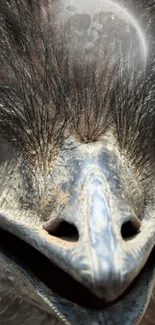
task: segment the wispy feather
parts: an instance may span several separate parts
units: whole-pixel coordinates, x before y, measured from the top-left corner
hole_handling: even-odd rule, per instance
[[[112,129],[118,141],[120,148],[128,157],[140,173],[145,169],[151,174],[155,158],[155,134],[154,91],[152,86],[154,78],[154,63],[150,62],[145,71],[142,66],[136,33],[130,25],[125,29],[126,24],[115,16],[112,20],[113,13],[100,14],[94,17],[94,25],[92,26],[87,15],[83,16],[75,14],[64,20],[56,13],[55,2],[14,0],[8,1],[2,0],[0,6],[0,49],[0,127],[1,133],[10,139],[15,138],[18,146],[32,163],[35,158],[35,154],[51,158],[57,148],[61,146],[67,126],[85,142],[95,141],[105,133],[107,129]]]

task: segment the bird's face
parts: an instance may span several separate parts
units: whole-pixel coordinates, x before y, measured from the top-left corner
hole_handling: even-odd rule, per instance
[[[109,1],[86,1],[77,3],[73,0],[53,2],[47,8],[40,6],[38,2],[30,3],[21,2],[21,6],[14,0],[11,7],[4,6],[2,18],[2,39],[0,105],[1,154],[0,161],[0,292],[8,291],[60,320],[61,324],[82,325],[127,325],[138,324],[147,307],[152,291],[155,274],[154,252],[155,234],[154,161],[155,145],[152,80],[152,65],[146,70],[146,57],[147,47],[141,30],[130,14],[119,6]],[[21,31],[17,29],[20,20]],[[20,19],[22,12],[25,19]],[[10,47],[13,41],[14,48]]]
[[[115,140],[108,132],[100,141],[84,144],[68,138],[65,142],[65,147],[59,153],[51,173],[44,174],[38,169],[35,174],[33,189],[29,187],[29,197],[26,198],[25,193],[26,179],[21,185],[21,161],[7,181],[4,192],[1,198],[1,216],[0,220],[1,234],[1,267],[0,276],[2,287],[8,282],[9,290],[14,292],[25,300],[29,300],[34,304],[61,319],[68,324],[111,324],[136,324],[141,318],[147,306],[152,291],[155,272],[155,267],[153,262],[155,234],[154,203],[151,199],[144,205],[144,194],[141,183],[136,172],[118,150],[116,139]],[[22,202],[21,209],[18,208],[20,199]]]

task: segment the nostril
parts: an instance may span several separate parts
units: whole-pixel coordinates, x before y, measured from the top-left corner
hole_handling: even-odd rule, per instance
[[[74,242],[78,241],[78,232],[75,226],[72,225],[65,221],[64,221],[62,222],[61,222],[57,229],[55,231],[51,232],[50,232],[52,236],[58,237],[65,240]]]
[[[48,233],[55,237],[57,237],[63,240],[70,242],[77,242],[79,237],[79,235],[76,227],[73,225],[69,223],[62,219],[55,219],[55,218],[45,223],[43,227]]]
[[[139,233],[140,223],[138,220],[138,219],[135,218],[135,219],[127,221],[127,222],[122,225],[121,232],[122,237],[124,240],[128,240],[131,239]]]

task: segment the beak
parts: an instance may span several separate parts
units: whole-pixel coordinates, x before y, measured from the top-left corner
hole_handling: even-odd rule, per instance
[[[72,185],[70,189],[70,197],[59,218],[54,218],[45,223],[42,227],[31,229],[28,225],[9,219],[5,216],[1,215],[0,222],[0,226],[5,230],[12,232],[38,250],[58,266],[74,278],[85,286],[97,296],[108,301],[113,301],[119,297],[127,288],[139,273],[145,264],[154,245],[153,239],[155,232],[151,222],[142,230],[136,216],[128,211],[128,215],[123,213],[124,209],[119,204],[116,196],[105,174],[98,165],[90,164],[82,169],[77,177],[72,181]],[[63,222],[74,225],[78,231],[79,237],[77,241],[69,241],[54,234],[56,228]],[[122,225],[130,223],[136,231],[134,236],[125,240],[122,235]],[[57,224],[54,222],[57,219]],[[147,235],[150,231],[150,236]]]

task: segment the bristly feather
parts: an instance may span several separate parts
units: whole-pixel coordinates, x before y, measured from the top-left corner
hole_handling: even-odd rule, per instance
[[[39,8],[35,1],[33,6],[30,1],[16,1],[8,2],[4,1],[1,5],[1,38],[0,45],[1,49],[0,62],[1,69],[0,100],[1,109],[0,114],[0,124],[1,132],[8,135],[15,138],[22,149],[31,158],[33,152],[38,154],[44,156],[47,150],[48,144],[52,144],[52,152],[61,140],[65,123],[65,117],[63,111],[63,96],[60,90],[60,86],[58,81],[58,77],[55,70],[57,69],[56,65],[49,66],[49,58],[43,43],[44,41],[41,29],[39,26],[40,21],[34,17],[38,12]]]
[[[61,25],[55,25],[52,21],[52,4],[49,9],[49,1],[14,0],[8,1],[3,0],[0,4],[0,46],[1,50],[0,59],[0,130],[3,135],[7,134],[10,140],[15,139],[18,146],[32,163],[35,158],[35,154],[52,157],[56,149],[61,146],[64,136],[64,132],[67,125],[72,125],[72,130],[80,135],[82,141],[94,141],[104,134],[108,128],[113,128],[121,150],[125,152],[140,173],[145,169],[150,176],[155,160],[155,132],[154,91],[153,87],[154,73],[154,62],[150,62],[144,74],[140,72],[137,78],[137,71],[123,71],[130,58],[125,54],[124,59],[114,58],[116,48],[112,51],[109,44],[108,52],[104,57],[104,63],[100,66],[101,60],[95,61],[90,49],[85,52],[76,52],[76,63],[71,49],[64,44],[70,41],[66,37]],[[78,17],[71,23],[79,25]],[[109,33],[105,43],[109,43]],[[112,59],[115,59],[115,64],[112,64]],[[127,39],[125,45],[130,41]],[[114,32],[114,24],[112,32]]]

